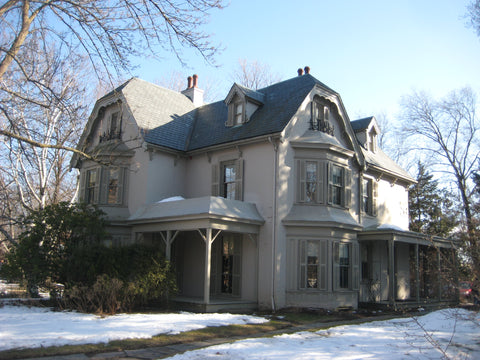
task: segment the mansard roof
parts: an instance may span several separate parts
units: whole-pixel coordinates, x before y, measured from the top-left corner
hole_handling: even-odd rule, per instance
[[[169,142],[170,137],[169,130],[173,127],[180,127],[180,124],[167,124],[159,126],[148,133],[144,139],[149,143],[182,151],[191,151],[236,141],[278,133],[282,131],[297,111],[309,92],[317,85],[333,95],[339,95],[311,75],[307,74],[292,78],[255,91],[240,87],[240,89],[245,89],[245,96],[259,100],[263,102],[248,121],[240,126],[226,127],[228,112],[227,104],[223,101],[205,105],[197,108],[194,113],[188,113],[173,120],[186,126],[191,126],[191,132],[189,136],[179,141],[177,145],[183,142],[183,146],[173,146]]]

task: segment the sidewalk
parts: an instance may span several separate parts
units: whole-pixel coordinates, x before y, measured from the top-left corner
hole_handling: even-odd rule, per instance
[[[209,339],[204,341],[176,344],[158,347],[152,347],[143,349],[129,350],[114,352],[94,354],[90,355],[84,354],[79,354],[21,359],[22,360],[104,360],[148,360],[161,359],[173,356],[177,354],[202,348],[236,341],[246,339],[243,337],[233,337],[231,338],[223,338]],[[345,320],[330,322],[320,322],[286,328],[269,332],[264,332],[250,336],[247,338],[263,337],[267,337],[284,334],[288,334],[303,331],[311,331],[319,329],[324,329],[342,325],[355,324],[373,321],[378,321],[390,319],[399,316],[391,315],[381,315],[364,318],[349,320]]]

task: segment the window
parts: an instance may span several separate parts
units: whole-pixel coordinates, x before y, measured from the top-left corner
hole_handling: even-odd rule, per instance
[[[223,197],[234,200],[236,197],[236,172],[237,168],[235,162],[230,163],[226,163],[222,165],[223,190],[222,193]]]
[[[310,130],[321,131],[328,134],[332,136],[334,135],[334,129],[330,121],[331,113],[330,106],[327,101],[315,95],[312,105],[311,118],[311,125]]]
[[[324,162],[312,160],[302,160],[298,159],[296,162],[297,170],[297,202],[313,204],[318,203],[323,203],[323,197],[324,191],[323,186]]]
[[[104,195],[102,198],[102,202],[111,205],[118,204],[122,204],[123,200],[123,180],[124,168],[115,167],[113,168],[105,168],[104,170],[103,189]]]
[[[376,216],[377,212],[377,200],[378,184],[372,179],[366,178],[362,178],[362,212],[372,216]]]
[[[300,288],[304,289],[308,289],[327,290],[327,242],[320,240],[304,240],[300,242]]]
[[[243,123],[243,103],[238,103],[234,105],[234,125],[239,125]]]
[[[118,111],[111,114],[108,124],[108,128],[100,137],[100,142],[112,140],[117,139],[121,139],[121,116],[119,111]]]
[[[372,129],[368,135],[368,150],[372,152],[376,152],[377,148],[377,134],[375,129],[373,127]]]
[[[357,289],[359,285],[359,268],[358,264],[359,260],[359,248],[358,244],[343,242],[335,242],[334,245],[334,288],[338,290],[348,290]]]
[[[330,163],[329,162],[328,171],[328,204],[345,207],[350,207],[351,195],[351,171],[343,167]]]
[[[219,163],[212,166],[212,196],[219,196],[233,200],[243,200],[243,159],[239,159],[235,160],[227,161]]]
[[[85,202],[89,204],[94,204],[98,202],[98,188],[97,169],[92,169],[94,170],[88,170],[86,173],[86,185]]]
[[[91,204],[112,205],[123,205],[123,192],[125,177],[124,178],[125,169],[120,167],[109,168],[105,167],[98,167],[100,168],[90,169],[83,172],[80,182],[80,201],[84,201]]]

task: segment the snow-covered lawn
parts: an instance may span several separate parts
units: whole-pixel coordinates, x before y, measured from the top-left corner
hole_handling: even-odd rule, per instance
[[[175,356],[175,360],[184,359],[308,359],[442,359],[444,350],[453,359],[480,359],[480,314],[461,309],[450,309],[437,311],[417,318],[417,321],[411,318],[372,322],[359,325],[340,326],[316,332],[303,332],[266,338],[247,339],[229,344],[215,346]],[[187,313],[165,314],[125,314],[101,318],[96,316],[71,312],[53,312],[49,309],[7,305],[0,309],[0,350],[19,348],[69,344],[96,343],[117,339],[132,338],[147,338],[160,333],[174,333],[211,326],[265,322],[264,318],[252,316],[227,314],[195,314]]]
[[[372,322],[358,325],[341,326],[315,332],[299,332],[294,334],[277,336],[270,338],[247,339],[229,344],[220,345],[181,354],[170,358],[175,360],[232,359],[240,360],[252,359],[261,360],[273,359],[277,360],[306,359],[318,360],[325,359],[347,360],[358,359],[386,359],[390,360],[417,359],[480,359],[480,314],[458,309],[437,311],[418,318],[417,321],[411,318]]]
[[[0,309],[0,351],[16,348],[26,348],[67,345],[72,344],[102,343],[114,340],[132,338],[148,338],[160,334],[175,334],[186,331],[198,329],[210,326],[219,326],[236,324],[261,323],[268,321],[264,318],[244,315],[224,314],[204,314],[182,313],[160,314],[123,314],[105,317],[66,311],[54,312],[47,308],[6,305]]]

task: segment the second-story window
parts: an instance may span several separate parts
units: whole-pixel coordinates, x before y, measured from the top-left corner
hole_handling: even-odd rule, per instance
[[[243,200],[243,159],[239,159],[235,160],[225,161],[212,165],[212,196],[218,196],[233,200]]]
[[[328,170],[328,202],[330,205],[341,206],[346,208],[350,207],[351,197],[351,184],[352,180],[351,178],[352,174],[350,169],[337,165],[333,163],[329,163]]]
[[[236,197],[236,171],[237,171],[235,162],[231,162],[229,163],[224,163],[222,167],[222,175],[223,181],[222,188],[222,194],[225,198],[234,200]]]
[[[334,135],[334,129],[331,123],[331,113],[330,106],[323,100],[319,97],[315,96],[312,104],[311,119],[310,130],[314,130],[323,132],[328,134],[332,136]]]
[[[372,179],[368,178],[362,178],[362,212],[369,215],[373,216],[377,216],[377,200],[378,186],[377,182]]]
[[[98,174],[98,170],[96,169],[92,169],[94,170],[87,170],[86,175],[86,185],[85,202],[89,204],[94,204],[98,202],[98,189],[99,185],[98,180],[99,180],[97,174]]]

